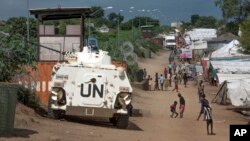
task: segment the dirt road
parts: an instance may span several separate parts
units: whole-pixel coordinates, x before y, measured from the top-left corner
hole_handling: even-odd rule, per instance
[[[15,131],[12,135],[4,135],[0,136],[0,141],[61,141],[78,141],[82,140],[89,141],[167,141],[165,140],[174,141],[212,141],[210,140],[219,141],[229,141],[229,124],[246,124],[247,121],[241,115],[228,110],[226,110],[226,106],[217,105],[212,103],[214,119],[214,131],[217,135],[211,136],[206,135],[206,124],[203,120],[196,121],[200,108],[196,91],[196,87],[193,82],[189,82],[187,88],[180,86],[180,91],[186,100],[186,109],[184,114],[184,118],[170,118],[169,106],[176,100],[178,101],[177,93],[170,91],[145,91],[135,88],[134,89],[133,104],[135,109],[142,109],[143,117],[131,117],[128,129],[124,130],[117,129],[106,120],[99,121],[95,121],[76,119],[71,119],[59,121],[60,120],[52,120],[39,116],[31,110],[19,104],[18,107],[16,116]],[[148,72],[152,77],[155,72],[162,73],[164,68],[167,64],[169,51],[163,50],[152,57],[154,59],[140,59],[139,64],[141,68],[147,68]],[[206,93],[209,100],[213,98],[217,88],[212,87],[207,84],[205,88]]]

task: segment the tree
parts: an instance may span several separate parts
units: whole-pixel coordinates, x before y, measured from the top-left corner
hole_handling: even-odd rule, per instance
[[[119,12],[118,14],[113,12],[109,14],[108,17],[109,20],[115,22],[113,21],[119,22],[117,21],[118,19],[120,23],[124,20],[124,16],[122,16]]]
[[[239,21],[239,23],[245,19],[250,13],[250,1],[248,0],[215,0],[215,5],[219,7],[222,11],[223,17],[225,22],[232,21],[230,20],[235,20]]]
[[[96,18],[100,18],[104,17],[104,9],[103,11],[102,7],[98,6],[94,6],[90,8],[92,9],[94,14],[93,17]]]
[[[118,15],[115,13],[113,12],[108,15],[108,20],[113,21],[116,19]]]
[[[240,25],[241,33],[242,31],[240,39],[240,43],[245,50],[246,53],[250,54],[250,18],[246,19],[243,23],[242,21],[242,24]]]
[[[5,82],[7,82],[11,80],[13,76],[26,72],[25,67],[25,66],[33,63],[34,60],[35,62],[35,56],[36,49],[31,47],[21,39],[20,38],[19,36],[15,35],[6,36],[0,34],[0,81]]]
[[[120,24],[124,19],[124,15],[123,17],[120,13],[118,14],[113,12],[108,15],[108,19],[109,21],[108,26],[113,28],[117,26],[118,24],[118,20]]]
[[[194,27],[195,25],[195,27],[208,28],[217,28],[217,22],[216,18],[215,18],[211,16],[203,16],[199,17],[195,23]]]
[[[121,30],[131,30],[132,28],[132,22],[128,22],[130,21],[123,23],[121,26]]]
[[[196,14],[191,16],[191,21],[192,25],[195,25],[198,20],[199,20],[200,16]]]
[[[25,17],[13,17],[9,19],[6,22],[5,29],[6,27],[6,33],[7,31],[10,35],[14,35],[16,34],[21,35],[26,38],[27,36],[27,28],[26,24],[27,20]],[[30,27],[30,37],[31,37],[35,38],[37,35],[37,28],[35,19],[31,18],[29,19]]]

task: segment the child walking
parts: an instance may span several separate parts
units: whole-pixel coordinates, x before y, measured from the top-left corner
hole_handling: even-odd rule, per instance
[[[173,118],[173,117],[175,113],[175,118],[179,115],[176,111],[177,101],[173,101],[175,102],[170,106],[170,110],[172,113],[170,117]]]

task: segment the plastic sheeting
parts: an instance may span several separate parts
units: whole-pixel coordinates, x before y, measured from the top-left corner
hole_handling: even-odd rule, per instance
[[[209,39],[216,38],[217,36],[217,30],[215,29],[199,28],[196,28],[192,30],[187,32],[187,35],[189,35],[192,41],[193,40],[200,40]]]
[[[239,81],[241,79],[250,79],[250,74],[227,74],[217,73],[218,81],[219,79],[219,84],[222,84],[225,80],[228,81],[232,82],[235,81]]]
[[[212,53],[211,58],[217,58],[228,57],[243,56],[247,56],[241,53],[240,52],[241,48],[238,40],[234,40],[232,41],[231,42],[227,44],[223,47],[217,50]]]
[[[227,82],[227,87],[228,91],[227,93],[228,97],[230,100],[232,104],[232,105],[237,106],[250,106],[250,79],[241,79],[239,80],[235,80]]]
[[[250,75],[250,61],[211,61],[211,63],[214,69],[217,69],[219,73],[225,73],[229,74],[236,73],[240,73],[244,74],[245,73],[249,73]]]
[[[187,47],[190,49],[207,49],[207,41],[203,41],[199,40],[200,41],[192,42],[192,44]]]

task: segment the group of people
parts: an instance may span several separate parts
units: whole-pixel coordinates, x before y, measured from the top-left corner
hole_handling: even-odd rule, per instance
[[[175,117],[175,118],[179,116],[177,115],[181,114],[180,115],[179,117],[182,118],[183,118],[183,114],[185,109],[185,100],[183,96],[179,93],[178,92],[179,102],[179,114],[177,111],[176,112],[176,107],[178,103],[177,101],[173,101],[175,102],[170,106],[170,110],[172,113],[170,117],[172,118]]]
[[[201,108],[199,114],[197,118],[197,122],[199,120],[202,114],[204,114],[204,119],[202,120],[206,121],[207,129],[207,134],[210,135],[215,135],[215,133],[213,131],[213,126],[212,109],[210,105],[209,106],[209,102],[206,98],[204,91],[204,85],[202,79],[199,83],[198,88],[198,95],[199,101],[201,105]],[[173,117],[175,118],[179,116],[181,118],[183,118],[183,115],[185,107],[185,100],[183,96],[179,93],[178,92],[179,102],[179,114],[176,109],[178,103],[176,100],[170,107],[171,114],[170,117],[173,118]],[[210,128],[210,132],[209,130]]]
[[[190,73],[189,69],[187,69],[186,65],[183,63],[177,64],[174,60],[174,56],[172,53],[172,58],[170,58],[169,63],[164,69],[162,73],[155,73],[155,75],[153,79],[149,74],[146,79],[148,80],[148,90],[155,90],[153,91],[160,90],[169,90],[168,86],[169,87],[172,87],[172,83],[174,83],[174,87],[173,87],[172,91],[176,91],[178,94],[179,101],[175,101],[170,105],[170,109],[171,113],[170,117],[173,118],[177,118],[179,115],[179,118],[183,118],[185,109],[185,100],[184,98],[179,91],[179,87],[178,85],[183,83],[186,89],[188,81],[188,80]],[[204,115],[204,120],[206,121],[207,129],[207,134],[210,135],[214,135],[213,128],[212,108],[210,106],[208,101],[205,96],[204,87],[203,81],[199,81],[201,82],[198,82],[198,97],[201,107],[200,111],[196,120],[199,120],[202,115]],[[179,102],[179,107],[177,112],[177,108],[178,102]],[[144,78],[146,77],[145,74],[147,73],[144,73]],[[145,68],[143,72],[146,72]]]
[[[197,90],[199,102],[201,106],[200,111],[196,120],[198,121],[202,115],[204,115],[204,119],[202,120],[206,121],[207,133],[209,135],[215,135],[215,133],[213,131],[213,126],[212,109],[207,99],[206,98],[205,94],[203,81],[202,80],[198,82],[198,85]],[[165,72],[168,72],[168,74],[164,76],[169,76],[169,86],[171,86],[171,79],[173,76],[173,80],[175,85],[173,91],[176,90],[177,92],[179,91],[178,84],[181,84],[183,79],[184,83],[184,86],[187,87],[188,77],[188,72],[181,66],[178,67],[180,68],[176,68],[176,63],[175,65],[174,59],[172,59],[173,63],[172,65],[171,62],[168,66],[168,69],[164,68],[164,74],[166,74]],[[170,117],[173,118],[177,118],[178,116],[183,119],[183,115],[185,107],[185,100],[183,96],[179,93],[178,92],[179,102],[179,114],[176,109],[178,102],[176,101],[175,100],[173,104],[171,104],[170,109],[171,113]]]
[[[169,90],[168,87],[172,87],[172,81],[174,84],[174,88],[171,90],[174,91],[179,92],[179,86],[177,86],[183,82],[184,86],[187,87],[188,78],[188,74],[185,68],[180,65],[176,65],[176,64],[174,61],[172,65],[170,62],[166,68],[165,66],[163,73],[159,74],[160,73],[155,73],[154,81],[150,75],[149,74],[147,79],[148,81],[148,90],[163,90]]]
[[[200,80],[199,84],[198,82],[198,86],[197,90],[199,102],[201,105],[200,111],[198,117],[197,116],[197,121],[199,120],[202,114],[204,114],[204,116],[203,120],[207,122],[207,134],[210,135],[214,135],[215,133],[213,131],[213,126],[212,109],[210,105],[209,106],[209,102],[206,98],[206,95],[205,94],[203,80]],[[209,130],[209,126],[210,128],[210,133]]]

